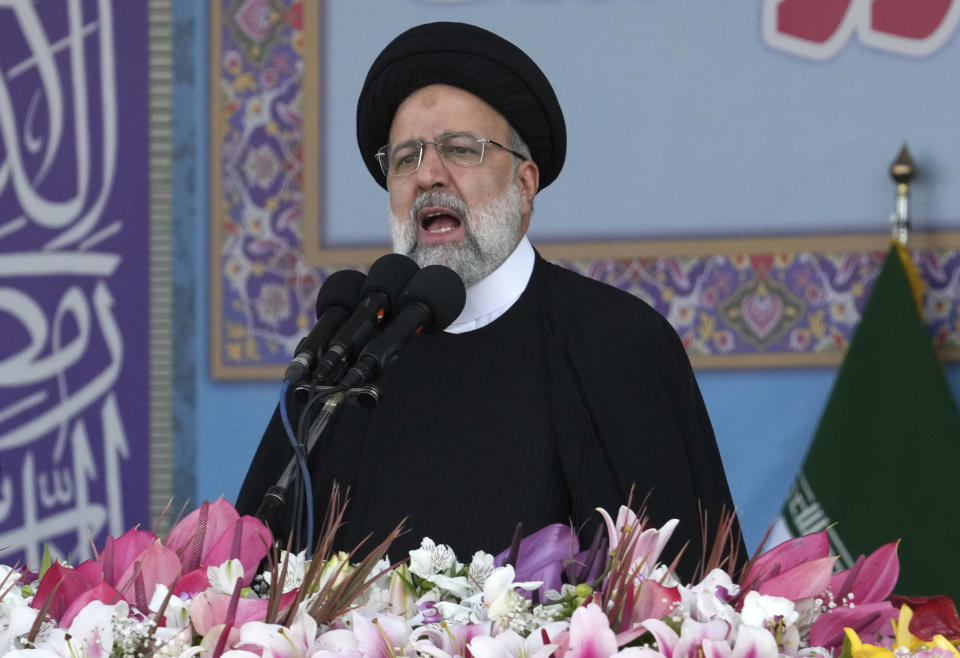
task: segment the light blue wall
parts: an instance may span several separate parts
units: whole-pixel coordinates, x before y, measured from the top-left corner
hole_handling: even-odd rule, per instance
[[[821,64],[774,51],[760,40],[760,2],[717,3],[711,0],[483,0],[433,3],[414,0],[331,0],[324,15],[324,213],[326,238],[335,244],[385,241],[385,195],[371,182],[356,150],[354,119],[356,97],[369,64],[382,46],[405,27],[430,20],[464,20],[488,27],[523,46],[547,72],[565,109],[570,142],[567,164],[558,182],[538,198],[532,233],[535,239],[793,234],[884,230],[894,194],[885,169],[906,137],[923,172],[914,189],[914,212],[918,229],[955,228],[960,224],[960,124],[955,117],[960,95],[955,79],[960,56],[960,37],[929,58],[908,58],[871,50],[853,41],[834,59]],[[178,494],[200,500],[234,496],[279,392],[276,383],[225,383],[210,380],[208,362],[206,145],[205,4],[175,0],[179,22],[192,26],[183,50],[198,58],[193,82],[178,84],[178,131],[193,140],[194,151],[177,159],[177,168],[193,166],[177,193],[178,230],[185,236],[178,259],[180,290],[195,311],[177,371]],[[833,369],[705,371],[697,373],[751,548],[779,509],[819,417],[836,373]],[[951,366],[947,373],[955,391],[960,389],[960,367]]]

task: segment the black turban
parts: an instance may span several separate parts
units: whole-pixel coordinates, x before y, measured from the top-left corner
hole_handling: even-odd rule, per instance
[[[369,171],[380,185],[386,189],[386,180],[375,158],[376,151],[386,144],[393,117],[400,103],[414,91],[432,84],[445,84],[461,88],[478,96],[498,111],[517,132],[528,146],[540,172],[540,189],[545,188],[558,176],[564,162],[566,146],[565,122],[556,95],[544,74],[524,52],[508,41],[484,29],[468,24],[448,22],[437,22],[414,27],[395,38],[380,54],[371,66],[359,97],[357,112],[357,134],[360,151]]]

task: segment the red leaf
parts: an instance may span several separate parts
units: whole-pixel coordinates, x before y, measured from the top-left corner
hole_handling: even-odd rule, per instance
[[[945,595],[925,597],[890,596],[890,602],[898,608],[904,603],[913,610],[914,614],[908,629],[913,635],[926,641],[931,641],[936,634],[942,635],[948,640],[955,643],[960,640],[960,621],[954,601]]]
[[[97,584],[79,571],[63,566],[58,562],[54,562],[41,581],[31,605],[35,609],[41,609],[48,599],[52,597],[48,611],[53,618],[59,621],[71,603],[85,592],[93,588]]]

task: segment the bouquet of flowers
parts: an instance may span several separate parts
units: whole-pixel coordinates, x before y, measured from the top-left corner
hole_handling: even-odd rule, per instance
[[[959,658],[960,625],[953,602],[946,598],[900,599],[890,596],[899,572],[895,542],[881,547],[835,575],[825,532],[792,539],[746,562],[736,574],[721,536],[701,562],[701,574],[694,583],[680,583],[660,556],[678,522],[652,528],[627,506],[613,519],[604,511],[607,538],[580,552],[574,531],[562,525],[547,526],[498,556],[478,552],[462,563],[450,547],[426,539],[401,563],[391,564],[385,556],[400,527],[361,561],[331,548],[340,517],[333,513],[312,558],[275,549],[272,535],[259,520],[239,514],[224,500],[202,505],[176,525],[163,540],[137,528],[107,541],[94,559],[73,567],[46,559],[37,572],[0,565],[0,654],[7,656],[142,656],[285,657],[334,656],[390,658],[410,656],[495,658],[506,657],[768,658],[789,657],[892,658],[906,656]],[[728,532],[732,517],[720,523]]]

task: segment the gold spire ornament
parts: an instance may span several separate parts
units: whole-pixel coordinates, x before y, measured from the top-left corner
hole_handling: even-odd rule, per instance
[[[895,210],[890,219],[891,223],[892,237],[896,252],[902,262],[920,317],[924,317],[922,304],[924,285],[917,268],[913,262],[907,249],[907,243],[910,229],[909,210],[909,186],[916,173],[916,167],[909,151],[905,140],[897,157],[890,167],[890,174],[896,184],[896,195]]]
[[[890,219],[893,239],[906,246],[909,236],[910,227],[909,212],[909,186],[916,173],[916,167],[909,151],[905,140],[897,157],[890,167],[890,174],[896,184],[896,195],[895,210]]]

